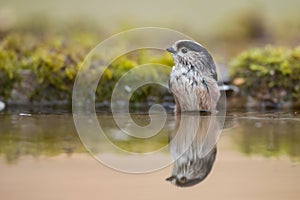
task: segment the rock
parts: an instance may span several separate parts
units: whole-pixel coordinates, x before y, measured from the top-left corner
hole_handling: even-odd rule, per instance
[[[32,114],[24,113],[19,113],[19,116],[25,116],[29,117],[33,115]]]
[[[29,104],[30,102],[30,96],[36,88],[38,84],[37,78],[36,77],[33,72],[32,72],[29,70],[21,70],[18,74],[22,77],[22,81],[19,83],[15,83],[13,90],[12,88],[11,96],[8,100],[8,103],[15,104]]]
[[[5,104],[4,103],[0,101],[0,111],[4,110],[5,108]]]

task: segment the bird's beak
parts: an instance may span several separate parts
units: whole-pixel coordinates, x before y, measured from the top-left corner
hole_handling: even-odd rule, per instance
[[[168,52],[172,53],[176,53],[175,49],[171,47],[170,47],[166,49]]]
[[[174,176],[171,176],[165,179],[166,181],[170,181],[171,182],[174,178]]]

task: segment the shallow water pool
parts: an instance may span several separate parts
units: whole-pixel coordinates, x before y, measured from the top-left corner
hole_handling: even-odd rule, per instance
[[[3,199],[109,199],[222,199],[300,199],[300,117],[295,110],[287,112],[237,112],[227,113],[224,124],[217,119],[206,116],[183,115],[179,118],[169,113],[163,129],[154,136],[147,138],[139,138],[124,134],[116,124],[115,120],[122,118],[122,114],[112,117],[111,113],[98,113],[98,120],[105,133],[104,138],[109,139],[110,143],[102,142],[103,136],[95,138],[87,132],[88,144],[84,144],[95,154],[88,153],[77,134],[71,114],[37,114],[1,113],[0,118],[0,192]],[[147,114],[131,114],[134,121],[141,126],[145,126],[151,121]],[[190,187],[181,188],[176,186],[185,186],[195,176],[198,182]],[[120,172],[120,168],[123,171],[153,171],[146,173],[136,174]],[[148,155],[155,152],[155,156],[147,158],[130,155]],[[110,145],[117,146],[123,153],[113,149]],[[169,177],[173,177],[173,181],[165,181]],[[221,124],[216,127],[217,122]]]

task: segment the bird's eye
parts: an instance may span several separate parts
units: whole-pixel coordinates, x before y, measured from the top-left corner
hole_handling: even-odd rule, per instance
[[[181,51],[183,53],[187,53],[188,50],[186,48],[182,48]]]
[[[185,183],[187,179],[186,177],[182,177],[178,180],[182,183]]]

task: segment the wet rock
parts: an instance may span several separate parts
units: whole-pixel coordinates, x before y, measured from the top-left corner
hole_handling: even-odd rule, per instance
[[[22,79],[23,80],[19,83],[15,83],[14,87],[12,90],[11,95],[8,101],[8,103],[13,104],[29,104],[30,102],[30,98],[32,94],[37,87],[38,83],[37,79],[34,73],[29,70],[22,70],[19,72]]]
[[[258,107],[256,108],[271,109],[276,109],[287,108],[291,108],[293,104],[294,103],[290,100],[277,99],[269,97],[270,98],[262,98],[261,96],[257,97],[257,96],[254,97],[249,95],[248,97],[247,95],[247,101],[246,106],[249,108]],[[264,95],[263,97],[265,97]]]
[[[5,104],[4,103],[0,101],[0,111],[4,110],[5,108]]]

